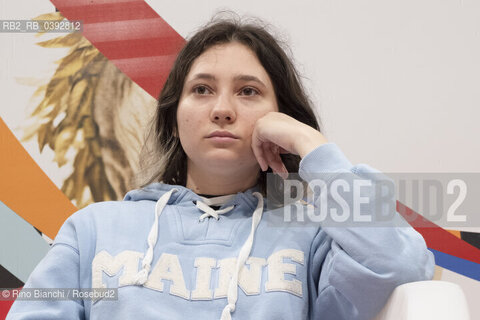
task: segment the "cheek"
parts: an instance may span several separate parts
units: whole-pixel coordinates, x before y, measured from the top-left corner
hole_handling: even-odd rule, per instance
[[[246,137],[248,144],[251,144],[252,135],[257,121],[265,115],[268,111],[264,112],[263,112],[255,114],[250,113],[245,119],[245,122],[243,126],[244,130],[244,136]]]
[[[190,123],[189,125],[190,120],[187,118],[180,117],[177,121],[178,121],[178,126],[183,130],[187,129],[188,130]]]
[[[192,114],[191,110],[188,105],[186,106],[179,106],[178,110],[177,111],[177,124],[179,131],[180,136],[187,137],[192,130],[191,126],[195,119],[194,115]]]
[[[185,143],[190,144],[189,141],[191,141],[194,137],[195,132],[195,128],[193,124],[192,123],[191,119],[185,118],[180,118],[177,120],[180,139],[183,145]]]
[[[248,126],[250,133],[252,133],[257,121],[263,117],[268,113],[273,111],[277,111],[273,106],[270,108],[266,108],[268,107],[262,108],[264,109],[255,113],[250,113],[248,116],[248,120],[249,126]]]
[[[196,114],[189,111],[191,110],[186,108],[181,110],[177,114],[177,122],[179,134],[180,142],[184,150],[189,157],[194,153],[198,152],[200,146],[199,144],[202,134],[202,125],[200,117]]]
[[[191,135],[191,127],[189,123],[190,122],[189,118],[185,116],[182,112],[178,112],[177,115],[177,124],[180,141],[185,151],[185,147],[187,147],[188,149],[189,142]]]

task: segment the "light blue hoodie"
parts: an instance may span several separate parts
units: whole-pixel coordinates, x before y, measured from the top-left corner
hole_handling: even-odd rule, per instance
[[[382,307],[395,287],[406,282],[431,279],[433,275],[434,261],[421,236],[411,228],[401,227],[375,228],[355,227],[324,227],[314,223],[295,228],[278,222],[279,216],[267,210],[267,202],[255,188],[234,195],[210,198],[201,197],[185,187],[154,183],[143,189],[129,191],[124,200],[95,203],[73,214],[64,224],[58,234],[50,251],[33,272],[26,283],[25,288],[118,288],[118,301],[97,300],[41,301],[16,301],[6,319],[230,319],[371,319]],[[311,179],[309,174],[317,172],[352,173],[361,177],[377,171],[365,165],[352,166],[334,142],[316,148],[301,160],[299,172],[304,181]],[[211,209],[212,205],[220,206],[219,210]]]

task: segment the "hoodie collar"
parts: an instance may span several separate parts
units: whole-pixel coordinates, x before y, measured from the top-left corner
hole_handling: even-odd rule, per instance
[[[203,199],[203,198],[190,189],[183,186],[166,184],[158,182],[154,182],[142,188],[131,190],[125,196],[123,200],[126,201],[133,201],[146,200],[157,201],[164,194],[175,188],[179,191],[172,193],[168,202],[169,205],[175,204],[179,204],[191,201],[195,201]],[[238,205],[244,202],[253,211],[256,207],[258,200],[253,194],[255,192],[260,192],[260,187],[257,185],[243,192],[238,192],[234,198],[229,202],[224,205],[232,205],[230,204]]]

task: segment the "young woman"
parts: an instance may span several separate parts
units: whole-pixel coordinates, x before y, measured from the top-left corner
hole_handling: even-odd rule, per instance
[[[30,276],[24,288],[118,288],[118,300],[16,301],[6,319],[231,319],[370,319],[380,310],[395,287],[405,282],[432,279],[434,260],[421,236],[410,227],[378,227],[326,226],[312,221],[296,227],[282,221],[282,209],[268,210],[266,172],[272,171],[286,179],[288,172],[298,172],[303,182],[312,182],[316,173],[328,174],[327,185],[331,185],[336,177],[349,175],[371,179],[377,171],[365,165],[353,166],[334,143],[329,143],[321,133],[308,99],[303,90],[293,65],[275,39],[263,28],[256,25],[221,20],[209,24],[194,35],[179,54],[160,96],[154,124],[154,138],[158,154],[149,184],[142,188],[128,192],[123,201],[95,203],[75,213],[65,222],[48,254]],[[334,199],[330,195],[320,201],[313,201],[316,206]],[[375,193],[371,191],[369,201],[376,202]]]

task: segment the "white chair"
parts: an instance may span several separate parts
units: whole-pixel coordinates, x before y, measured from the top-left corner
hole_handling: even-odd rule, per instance
[[[421,281],[404,284],[397,287],[392,294],[384,307],[374,320],[453,320],[470,320],[467,303],[465,296],[461,288],[456,284],[449,282],[432,280],[434,281]]]

